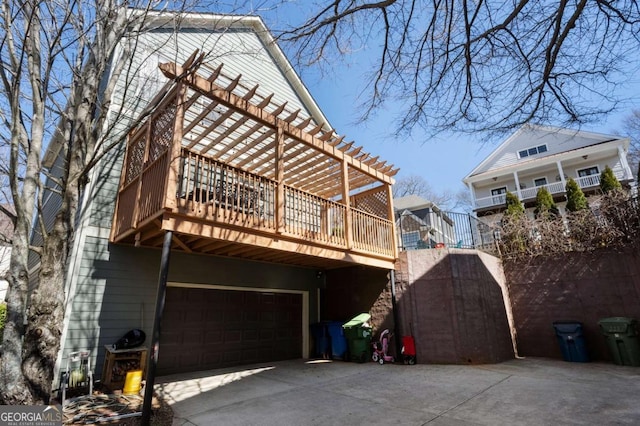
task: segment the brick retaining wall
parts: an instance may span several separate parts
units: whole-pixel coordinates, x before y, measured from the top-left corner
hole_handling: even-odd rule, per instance
[[[507,279],[517,333],[519,355],[561,358],[560,349],[551,323],[561,320],[579,321],[583,323],[584,336],[590,357],[594,360],[611,360],[604,338],[598,327],[598,321],[603,318],[618,316],[640,319],[640,258],[638,254],[597,251],[593,253],[567,253],[562,258],[550,259],[536,258],[525,264],[521,262],[506,262],[504,266]]]

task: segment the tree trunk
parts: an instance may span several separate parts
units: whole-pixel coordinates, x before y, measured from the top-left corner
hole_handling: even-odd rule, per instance
[[[0,366],[0,401],[5,405],[34,404],[27,383],[21,371],[22,355],[22,337],[24,333],[24,306],[26,306],[28,283],[27,261],[28,257],[28,247],[24,242],[28,241],[28,235],[21,235],[25,226],[16,226],[13,237],[14,241],[11,256],[11,265],[16,265],[11,268],[7,277],[9,285],[6,296],[7,312],[2,347],[3,351]],[[17,223],[20,225],[20,218]]]
[[[31,295],[27,316],[28,323],[23,344],[23,359],[22,364],[23,372],[29,383],[33,397],[39,404],[48,404],[52,391],[53,376],[57,357],[60,347],[65,307],[64,287],[69,235],[68,218],[64,209],[57,214],[54,226],[45,243],[41,256],[41,267],[37,284]]]

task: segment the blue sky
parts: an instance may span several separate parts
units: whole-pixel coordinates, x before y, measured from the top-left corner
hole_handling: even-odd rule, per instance
[[[338,134],[346,136],[345,141],[355,140],[357,145],[362,145],[366,151],[376,155],[401,169],[396,178],[412,175],[422,176],[436,192],[448,191],[455,192],[464,188],[461,180],[505,138],[483,141],[483,135],[455,134],[434,139],[426,137],[425,132],[415,129],[411,139],[398,139],[392,135],[397,115],[391,106],[372,117],[366,123],[358,123],[360,112],[358,107],[362,102],[360,95],[366,85],[367,74],[371,72],[371,65],[375,63],[377,50],[375,46],[369,51],[359,51],[349,56],[337,59],[329,69],[306,68],[297,70],[311,93]],[[602,122],[583,126],[583,129],[604,133],[614,133],[621,128],[621,120],[630,113],[632,108],[640,108],[640,76],[631,74],[629,84],[620,88],[620,95],[629,99],[618,112],[603,118]],[[285,25],[301,21],[310,10],[306,2],[290,1],[277,9],[259,13],[274,33]],[[280,45],[287,53],[287,45]],[[545,123],[553,126],[558,123]]]

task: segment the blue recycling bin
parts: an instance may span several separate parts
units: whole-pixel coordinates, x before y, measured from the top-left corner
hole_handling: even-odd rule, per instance
[[[342,327],[343,323],[339,321],[326,321],[327,330],[330,337],[331,357],[335,359],[346,359],[347,349],[347,341]]]
[[[310,325],[312,335],[315,343],[314,348],[313,357],[327,359],[331,357],[330,348],[330,337],[328,333],[327,325],[324,323],[315,323]]]
[[[553,324],[557,338],[562,354],[564,360],[571,362],[588,362],[589,358],[583,333],[582,323],[575,321],[556,321]]]

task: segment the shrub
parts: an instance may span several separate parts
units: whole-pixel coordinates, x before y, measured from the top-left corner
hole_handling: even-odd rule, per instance
[[[3,338],[3,334],[5,325],[6,317],[6,312],[7,306],[6,308],[6,303],[2,302],[1,304],[0,302],[0,345],[1,343]]]
[[[611,168],[607,165],[600,175],[600,187],[603,193],[605,194],[611,191],[616,190],[620,190],[622,187],[620,183],[614,174]]]
[[[516,195],[508,191],[505,195],[506,205],[506,209],[505,216],[512,217],[518,217],[524,214],[525,210],[522,204]]]
[[[524,215],[503,221],[497,245],[501,257],[507,259],[526,259],[537,256],[555,256],[560,253],[571,252],[589,252],[602,249],[640,252],[640,198],[630,198],[622,191],[612,191],[602,196],[598,212],[594,213],[589,208],[571,212],[565,216],[548,216],[543,218],[529,219]]]
[[[555,216],[559,215],[559,211],[555,203],[551,194],[545,187],[541,187],[538,191],[536,197],[536,207],[534,213],[536,218],[540,217]]]
[[[567,200],[566,209],[571,212],[574,212],[588,208],[588,204],[585,196],[583,192],[576,182],[570,177],[567,182],[565,187]]]

